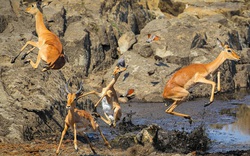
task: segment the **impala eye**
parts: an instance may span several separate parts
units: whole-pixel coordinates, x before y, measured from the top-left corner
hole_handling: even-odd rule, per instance
[[[230,49],[226,51],[228,52],[233,52],[230,50]]]

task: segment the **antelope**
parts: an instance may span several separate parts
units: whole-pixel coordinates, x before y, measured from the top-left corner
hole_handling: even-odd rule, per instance
[[[58,154],[62,143],[62,141],[69,127],[73,130],[74,134],[74,146],[75,150],[78,150],[77,141],[77,133],[82,133],[85,138],[87,141],[93,153],[96,154],[95,150],[94,150],[93,146],[89,140],[88,137],[85,132],[90,126],[95,132],[97,128],[99,132],[103,139],[106,146],[108,146],[108,148],[111,148],[111,146],[101,131],[99,126],[94,119],[94,118],[91,114],[84,110],[80,110],[76,108],[76,104],[79,97],[81,94],[82,86],[80,83],[80,87],[78,91],[74,93],[71,93],[68,88],[69,81],[68,81],[65,87],[68,94],[67,97],[67,103],[66,108],[68,111],[68,113],[65,119],[65,122],[64,129],[62,132],[60,142],[56,152],[56,154]]]
[[[217,37],[217,43],[222,50],[216,59],[209,63],[205,64],[192,64],[182,68],[176,72],[174,74],[167,82],[164,89],[163,94],[162,94],[164,99],[171,99],[174,101],[165,112],[174,115],[182,117],[189,119],[190,124],[192,123],[192,119],[189,115],[176,112],[174,110],[179,104],[187,98],[189,94],[188,89],[192,86],[197,83],[203,83],[212,85],[211,95],[210,97],[210,101],[204,105],[204,107],[209,106],[214,100],[214,96],[216,83],[212,81],[206,79],[207,76],[212,73],[226,60],[239,60],[241,56],[238,56],[234,50],[229,47],[228,43],[225,42],[224,45]],[[217,81],[218,79],[217,91],[220,91],[220,72],[218,72],[217,77],[218,75]]]
[[[17,58],[21,53],[28,45],[32,45],[33,47],[24,54],[21,59],[24,60],[27,55],[37,47],[39,50],[35,64],[31,59],[27,59],[24,63],[30,63],[31,66],[36,69],[40,63],[41,59],[46,62],[46,66],[42,69],[42,71],[46,71],[50,69],[58,69],[62,68],[65,64],[66,60],[66,56],[63,54],[63,50],[62,45],[58,36],[57,36],[46,28],[45,23],[44,25],[42,10],[41,5],[41,1],[37,1],[36,3],[32,3],[31,6],[30,6],[26,8],[26,12],[31,14],[35,16],[36,24],[36,30],[38,37],[38,42],[31,41],[27,41],[25,45],[21,48],[20,52],[12,59],[11,63],[14,63]]]
[[[105,87],[103,88],[101,93],[95,91],[91,91],[87,93],[80,96],[79,98],[90,94],[94,94],[101,98],[95,103],[95,108],[99,105],[100,101],[102,103],[102,107],[104,112],[105,117],[101,116],[100,117],[104,122],[110,126],[116,127],[116,122],[119,121],[122,115],[121,108],[119,103],[120,99],[119,101],[115,88],[114,90],[114,86],[121,73],[125,71],[128,68],[126,67],[125,66],[125,61],[122,57],[122,59],[120,59],[115,67],[114,71],[112,75],[112,79],[110,83]],[[133,89],[129,89],[126,95],[122,95],[125,97],[129,99],[133,97],[134,95],[134,91]]]

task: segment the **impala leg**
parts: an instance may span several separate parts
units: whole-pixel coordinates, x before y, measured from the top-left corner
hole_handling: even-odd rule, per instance
[[[99,93],[95,91],[90,91],[90,92],[83,94],[82,93],[79,97],[78,95],[78,99],[79,99],[85,96],[92,94],[94,94],[98,96]]]
[[[67,124],[65,124],[64,129],[62,132],[60,142],[56,152],[56,154],[59,154],[60,146],[61,148],[62,141],[69,127]]]
[[[174,87],[171,91],[173,95],[170,97],[168,97],[166,98],[175,99],[173,103],[173,104],[170,105],[169,108],[167,108],[165,112],[169,114],[170,114],[186,118],[187,120],[188,118],[191,125],[192,121],[192,120],[190,116],[189,115],[176,112],[174,112],[174,109],[181,103],[177,103],[185,99],[189,94],[189,92],[185,89],[181,87]]]
[[[97,107],[102,100],[104,98],[106,94],[104,94],[97,102],[94,106]]]
[[[208,80],[203,77],[199,77],[197,80],[197,82],[206,83],[207,84],[211,84],[212,86],[211,94],[210,99],[210,101],[203,106],[206,107],[210,105],[214,100],[214,95],[216,83],[212,81]]]
[[[107,114],[107,113],[104,112],[104,114],[106,118],[107,119],[103,118],[104,119],[100,118],[105,122],[109,125],[110,126],[112,126],[112,121]],[[107,121],[105,121],[105,120],[106,120]]]
[[[14,57],[11,61],[11,63],[14,63],[17,58],[21,53],[28,45],[33,45],[31,46],[37,47],[37,43],[32,41],[27,41],[25,45],[22,47],[20,51],[17,55],[17,56]]]
[[[179,105],[178,102],[179,101],[174,101],[174,102],[165,112],[169,114],[171,114],[177,116],[184,117],[185,119],[189,119],[190,125],[192,123],[192,119],[189,115],[176,112],[174,112],[174,109]]]
[[[221,88],[220,79],[220,74],[222,73],[218,72],[217,75],[217,92],[214,93],[220,92]]]
[[[26,61],[25,62],[25,63],[29,62],[30,63],[32,67],[36,69],[38,66],[41,60],[40,54],[38,53],[37,59],[35,64],[31,59],[29,59]]]
[[[111,148],[111,146],[106,138],[103,134],[102,131],[101,131],[99,126],[98,125],[98,130],[103,139],[106,146],[108,146],[108,148]]]
[[[32,48],[24,54],[21,58],[21,60],[24,60],[27,55],[37,47],[34,47]]]
[[[93,153],[96,154],[95,150],[94,150],[93,146],[90,141],[86,133],[84,132],[83,131],[84,136],[88,143]]]
[[[78,150],[77,141],[77,135],[76,128],[76,124],[75,122],[73,126],[74,130],[74,147],[76,151]]]
[[[121,108],[118,104],[117,102],[115,109],[114,110],[114,119],[113,126],[116,127],[116,123],[119,119],[120,121],[121,115],[122,117]]]
[[[108,117],[106,113],[104,113],[104,114],[106,118],[105,118],[102,116],[98,114],[101,119],[102,120],[107,124],[111,126],[112,123],[111,122]]]

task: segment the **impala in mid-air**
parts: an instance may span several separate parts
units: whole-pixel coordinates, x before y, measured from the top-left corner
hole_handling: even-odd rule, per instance
[[[192,123],[192,119],[189,115],[176,112],[174,110],[181,102],[187,98],[189,94],[188,89],[192,86],[197,83],[204,83],[212,85],[212,87],[210,101],[204,105],[206,106],[210,105],[213,102],[216,83],[212,81],[206,79],[207,76],[212,73],[226,60],[239,60],[240,58],[233,49],[231,49],[227,43],[223,43],[218,39],[217,38],[217,43],[222,49],[221,53],[218,56],[215,60],[209,63],[205,64],[192,64],[185,67],[184,67],[176,72],[174,74],[167,82],[164,89],[163,94],[163,98],[166,99],[171,99],[175,101],[173,103],[165,112],[170,114],[182,117],[189,119],[190,123]],[[218,79],[217,90],[220,91],[220,72],[218,72]]]
[[[14,63],[17,58],[21,53],[28,45],[32,45],[33,47],[24,54],[21,59],[25,59],[26,56],[37,47],[39,50],[37,57],[37,59],[35,63],[30,59],[26,59],[25,63],[30,63],[33,68],[37,68],[41,60],[41,59],[46,62],[46,66],[41,70],[44,71],[51,69],[59,69],[63,67],[65,65],[66,61],[66,57],[63,53],[63,49],[59,37],[47,29],[44,23],[41,5],[41,1],[37,1],[36,3],[31,3],[31,4],[26,10],[26,12],[35,15],[36,23],[36,30],[38,37],[38,42],[31,41],[27,41],[26,43],[21,49],[17,56],[16,56],[12,59],[11,63]]]

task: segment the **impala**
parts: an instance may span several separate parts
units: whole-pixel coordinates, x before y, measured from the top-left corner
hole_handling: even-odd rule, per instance
[[[127,69],[125,66],[125,61],[122,57],[122,59],[119,59],[117,64],[112,75],[112,79],[110,83],[104,88],[103,88],[101,93],[94,91],[89,92],[80,96],[79,98],[90,94],[94,94],[101,98],[96,102],[95,107],[97,107],[101,101],[105,117],[101,116],[100,117],[104,122],[111,126],[115,127],[118,120],[120,120],[122,114],[121,109],[119,102],[120,100],[119,101],[115,88],[114,90],[114,86],[121,73],[125,71]],[[133,97],[134,95],[134,91],[133,89],[129,89],[124,97],[128,98],[128,99]]]
[[[110,144],[102,133],[99,126],[94,119],[94,118],[91,114],[84,110],[80,110],[76,108],[76,102],[79,97],[80,93],[81,95],[82,85],[80,85],[80,87],[78,91],[74,93],[71,93],[68,88],[69,80],[65,87],[66,89],[67,94],[68,92],[67,99],[67,103],[66,108],[68,111],[68,113],[65,119],[65,122],[64,129],[62,132],[60,142],[56,152],[58,155],[62,142],[62,141],[69,127],[73,130],[74,134],[74,144],[75,150],[78,150],[77,143],[77,133],[82,133],[85,138],[90,146],[91,149],[94,154],[96,154],[96,153],[85,132],[87,130],[91,127],[94,131],[95,131],[97,128],[104,141],[106,146],[108,146],[108,148],[111,148]]]
[[[46,28],[45,23],[44,25],[42,10],[41,5],[41,1],[37,1],[36,3],[32,3],[26,10],[26,12],[35,15],[36,25],[36,30],[38,37],[38,42],[31,41],[27,41],[25,45],[20,50],[19,54],[12,59],[11,63],[14,63],[17,58],[21,53],[28,45],[32,45],[33,47],[24,54],[21,59],[24,60],[27,55],[37,47],[39,50],[37,57],[37,59],[35,63],[30,59],[26,59],[25,63],[30,63],[33,68],[37,68],[41,60],[41,59],[46,62],[46,66],[41,70],[44,71],[51,69],[58,69],[62,68],[65,64],[66,60],[65,56],[63,53],[62,49],[62,45],[60,41],[58,36],[57,36]]]
[[[205,107],[209,105],[213,102],[216,83],[212,81],[206,79],[207,76],[212,73],[226,60],[239,60],[240,58],[235,52],[234,50],[230,48],[228,44],[226,43],[223,44],[219,39],[217,39],[217,43],[222,50],[221,52],[215,60],[209,63],[205,64],[192,64],[181,69],[174,73],[174,74],[167,82],[164,89],[163,94],[163,98],[166,99],[171,99],[175,101],[173,103],[165,112],[170,114],[182,117],[189,119],[189,122],[192,123],[192,119],[189,115],[176,112],[174,112],[174,109],[179,105],[181,101],[183,101],[187,98],[189,94],[188,89],[192,86],[197,83],[203,83],[212,85],[212,87],[210,101],[204,105]],[[220,91],[220,73],[218,73],[218,83],[217,90]]]

